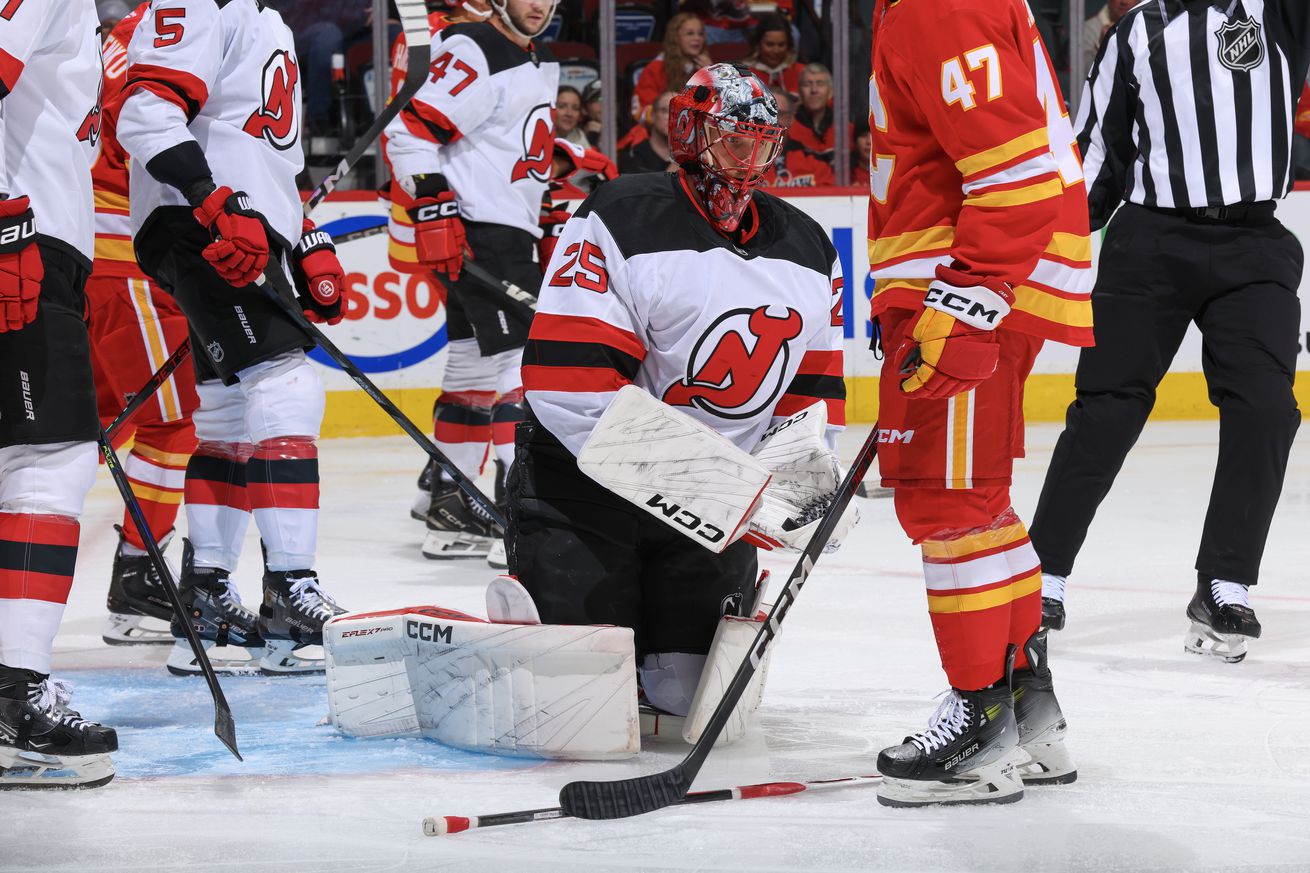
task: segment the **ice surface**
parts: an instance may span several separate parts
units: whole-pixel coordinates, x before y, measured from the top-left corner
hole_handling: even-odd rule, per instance
[[[1265,629],[1244,663],[1229,665],[1183,653],[1184,608],[1195,584],[1193,561],[1216,451],[1217,427],[1206,422],[1150,425],[1097,519],[1068,592],[1069,626],[1052,637],[1052,660],[1081,776],[1074,785],[1033,790],[1014,807],[905,811],[879,807],[870,787],[672,809],[621,822],[553,821],[427,839],[419,828],[424,815],[473,815],[555,805],[558,787],[575,778],[614,778],[663,769],[681,757],[682,746],[662,745],[629,762],[601,764],[534,763],[471,755],[419,740],[351,740],[315,723],[327,712],[321,678],[224,678],[246,763],[230,758],[212,735],[212,712],[203,682],[168,676],[164,648],[108,648],[98,638],[120,504],[104,471],[88,504],[77,578],[55,657],[56,673],[77,683],[74,706],[120,730],[119,776],[97,792],[0,793],[4,830],[0,870],[45,871],[602,871],[1111,871],[1310,870],[1310,446],[1298,442],[1254,601]],[[761,711],[764,735],[744,747],[713,752],[696,784],[701,789],[783,779],[810,779],[871,773],[877,750],[925,724],[944,685],[925,608],[917,550],[904,540],[885,501],[862,501],[863,521],[840,552],[823,557],[783,628]],[[351,609],[381,609],[425,602],[482,613],[482,589],[493,572],[479,562],[438,563],[419,556],[422,526],[407,517],[422,456],[406,439],[328,441],[322,446],[323,504],[320,570],[330,591]],[[1029,518],[1058,428],[1036,425],[1016,475],[1015,506]],[[259,562],[253,527],[238,581],[248,601],[258,596]],[[769,559],[776,577],[786,576],[791,562]],[[844,438],[848,457],[864,434]]]

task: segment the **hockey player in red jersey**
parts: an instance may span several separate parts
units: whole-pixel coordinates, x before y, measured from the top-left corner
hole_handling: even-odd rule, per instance
[[[488,432],[492,435],[497,462],[506,468],[513,457],[512,427],[522,418],[522,390],[519,365],[532,313],[461,272],[466,253],[487,271],[522,287],[533,287],[541,280],[536,248],[541,203],[551,171],[554,148],[551,111],[558,85],[558,66],[534,40],[549,23],[556,0],[496,0],[490,20],[446,26],[434,47],[431,75],[418,94],[387,129],[386,153],[397,183],[393,186],[392,263],[410,272],[435,272],[448,281],[447,316],[448,356],[435,418],[435,442],[462,471],[476,478],[486,457]],[[488,557],[503,533],[443,475],[433,479],[422,553],[429,558]]]
[[[1044,634],[1039,633],[1041,582],[1039,561],[1009,500],[1012,460],[1023,453],[1022,387],[1043,340],[1090,344],[1090,250],[1085,189],[1071,126],[1045,51],[1024,0],[880,0],[875,10],[870,113],[874,157],[870,207],[870,260],[876,284],[872,308],[886,353],[880,385],[881,470],[903,528],[922,549],[929,615],[951,690],[926,729],[881,752],[879,800],[888,805],[1007,802],[1022,798],[1024,784],[1073,781],[1077,772],[1063,744],[1065,722],[1053,693]]]
[[[112,121],[107,114],[101,125],[101,152],[91,172],[95,199],[95,262],[87,287],[87,317],[101,423],[107,426],[169,356],[187,339],[187,322],[175,299],[141,272],[133,250],[128,204],[128,159],[118,144]],[[182,498],[187,463],[197,444],[191,417],[198,404],[193,368],[188,358],[114,439],[118,445],[132,438],[133,446],[123,465],[154,536],[165,546],[171,537]],[[174,613],[139,533],[126,513],[119,531],[107,602],[109,617],[102,634],[107,643],[173,643],[169,623]],[[150,4],[142,3],[105,35],[102,50],[104,72],[101,102],[107,105],[117,97],[127,77],[127,45]]]
[[[127,81],[116,105],[118,139],[131,157],[130,216],[141,268],[174,297],[190,324],[199,401],[194,418],[198,447],[186,468],[185,495],[189,539],[184,542],[181,594],[203,639],[250,650],[231,659],[217,658],[216,667],[278,673],[322,670],[321,629],[325,620],[342,611],[322,589],[315,569],[319,483],[316,442],[324,409],[324,388],[304,353],[313,341],[254,285],[269,265],[291,274],[307,317],[332,324],[340,320],[342,271],[329,238],[304,219],[295,178],[302,168],[299,73],[291,33],[274,10],[255,0],[178,0],[151,6],[129,44]],[[267,553],[259,614],[243,607],[231,579],[252,513]],[[179,639],[168,664],[174,673],[198,670],[186,643]]]
[[[509,475],[509,564],[546,624],[618,624],[636,630],[636,656],[646,698],[664,713],[688,714],[722,616],[755,616],[756,544],[796,546],[797,535],[775,512],[780,489],[790,489],[781,516],[794,517],[803,505],[822,506],[840,481],[832,444],[844,421],[840,262],[824,231],[802,211],[756,188],[780,150],[784,136],[769,88],[744,66],[720,64],[697,71],[670,106],[671,143],[680,172],[624,175],[598,188],[567,222],[548,265],[522,364],[529,416],[518,430],[518,455]],[[808,479],[761,449],[801,434]]]
[[[98,424],[84,307],[84,287],[93,262],[91,172],[100,130],[100,63],[97,16],[92,0],[72,0],[64,3],[7,3],[0,12],[0,357],[6,376],[0,388],[0,788],[88,787],[107,783],[115,774],[110,754],[118,748],[115,731],[84,719],[69,706],[70,686],[50,678],[52,647],[71,588],[78,551],[79,518],[96,473]]]

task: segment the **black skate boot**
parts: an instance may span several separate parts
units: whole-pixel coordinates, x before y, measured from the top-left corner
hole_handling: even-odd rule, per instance
[[[0,666],[0,788],[88,788],[101,786],[112,780],[115,772],[110,754],[119,748],[115,730],[86,720],[68,706],[71,696],[71,686],[34,671]]]
[[[266,675],[284,675],[322,672],[325,668],[325,657],[321,649],[323,625],[333,617],[347,612],[322,590],[315,570],[272,571],[266,569],[263,579],[264,597],[259,612],[260,627],[267,645],[267,651],[261,663],[261,671]]]
[[[1042,630],[1062,630],[1065,625],[1066,617],[1064,603],[1065,577],[1042,574],[1042,614],[1040,626]]]
[[[506,483],[507,467],[502,461],[496,459],[495,469],[494,502],[502,516],[507,516]],[[490,567],[497,570],[508,570],[508,565],[505,541],[502,533],[491,545],[487,558],[487,562]]]
[[[888,747],[879,754],[877,768],[884,778],[878,790],[878,801],[886,806],[903,807],[1017,802],[1023,797],[1023,786],[1016,767],[1025,757],[1019,750],[1013,700],[1008,684],[1003,682],[980,691],[963,691],[952,688],[930,721],[929,728],[906,738],[901,745]]]
[[[242,604],[228,571],[218,568],[198,568],[194,566],[194,550],[189,541],[183,538],[183,569],[179,583],[179,597],[193,627],[203,643],[216,674],[239,675],[257,672],[265,644],[258,627],[258,616]],[[167,669],[176,676],[199,675],[202,671],[185,637],[185,630],[174,617],[171,630],[176,641],[167,662]]]
[[[1010,680],[1020,747],[1030,760],[1019,766],[1018,773],[1025,785],[1065,784],[1076,781],[1077,771],[1071,755],[1064,743],[1067,725],[1053,690],[1053,682],[1047,659],[1047,631],[1041,630],[1030,638],[1024,647],[1029,667],[1014,670]]]
[[[494,543],[503,536],[503,532],[482,509],[471,501],[458,486],[439,477],[435,481],[426,522],[428,531],[422,547],[422,554],[428,559],[487,558]]]
[[[434,460],[429,460],[418,477],[417,483],[418,493],[409,513],[415,521],[425,521],[431,501],[432,482],[437,473],[437,468]]]
[[[1262,628],[1250,604],[1247,585],[1220,580],[1201,579],[1186,612],[1192,623],[1185,641],[1185,650],[1192,653],[1215,656],[1229,663],[1241,662],[1247,654],[1247,640],[1260,638]]]
[[[173,610],[164,588],[164,583],[157,572],[149,555],[128,555],[123,552],[126,541],[121,525],[114,525],[119,534],[119,543],[113,563],[107,600],[108,618],[101,637],[108,645],[166,644],[174,642],[169,626],[173,618]],[[160,552],[164,552],[172,537],[172,531],[159,541]]]

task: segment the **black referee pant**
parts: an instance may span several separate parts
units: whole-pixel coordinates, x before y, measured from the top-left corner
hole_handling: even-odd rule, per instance
[[[1300,319],[1298,294],[1304,255],[1298,240],[1275,218],[1273,203],[1236,207],[1222,219],[1125,204],[1109,224],[1092,298],[1096,345],[1082,351],[1076,374],[1076,393],[1045,480],[1030,535],[1045,572],[1068,577],[1095,514],[1142,429],[1155,402],[1157,386],[1168,369],[1191,321],[1203,334],[1203,368],[1210,400],[1220,411],[1220,442],[1217,466],[1196,565],[1201,581],[1218,579],[1254,585],[1300,417],[1293,391]]]

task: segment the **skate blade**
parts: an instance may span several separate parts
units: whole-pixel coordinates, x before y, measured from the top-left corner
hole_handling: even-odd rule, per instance
[[[53,756],[31,751],[24,751],[11,747],[0,747],[0,790],[85,789],[103,786],[112,780],[115,774],[112,759],[108,753],[82,756]]]
[[[299,643],[293,640],[266,640],[266,649],[259,663],[259,672],[266,676],[285,676],[315,674],[322,674],[325,670],[326,658],[321,644]]]
[[[488,558],[493,540],[488,537],[479,537],[429,530],[420,550],[424,557],[433,560],[473,558]]]
[[[1247,656],[1247,640],[1253,638],[1246,635],[1218,633],[1208,626],[1194,620],[1184,642],[1184,650],[1190,653],[1218,658],[1226,663],[1239,663]]]
[[[211,665],[217,675],[239,676],[244,675],[257,675],[260,671],[260,661],[265,651],[264,647],[218,646],[212,641],[202,641]],[[180,639],[175,642],[165,666],[171,674],[178,676],[194,676],[201,675],[203,671],[186,640]]]
[[[112,646],[172,644],[175,640],[170,629],[169,621],[147,616],[110,612],[101,636],[105,643]]]
[[[1068,784],[1075,782],[1077,778],[1077,770],[1070,753],[1062,741],[1051,743],[1035,743],[1021,747],[1028,760],[1017,767],[1018,775],[1025,786]]]
[[[1029,757],[1016,748],[1000,761],[971,770],[966,776],[949,782],[909,780],[884,776],[877,792],[878,802],[883,805],[898,808],[1016,803],[1024,797],[1024,784],[1019,777],[1018,766]]]

